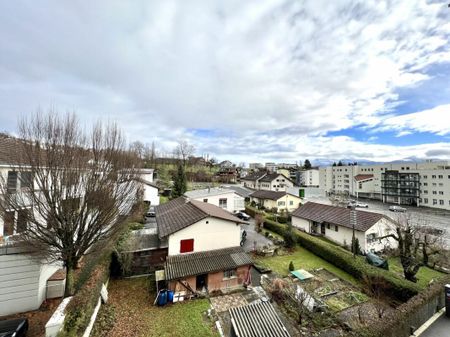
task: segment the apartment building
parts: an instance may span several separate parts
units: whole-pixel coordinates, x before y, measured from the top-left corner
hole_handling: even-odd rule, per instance
[[[314,169],[304,170],[302,170],[298,171],[298,182],[300,186],[314,187],[318,187],[319,185],[319,170],[315,168]]]
[[[424,162],[414,163],[410,162],[369,165],[336,166],[328,167],[320,167],[319,172],[319,186],[327,193],[342,193],[357,197],[379,200],[388,203],[429,207],[450,210],[450,161],[435,161],[429,160]]]

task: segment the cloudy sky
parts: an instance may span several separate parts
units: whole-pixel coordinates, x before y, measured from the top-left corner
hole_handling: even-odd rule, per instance
[[[280,161],[358,159],[385,161],[412,158],[450,158],[450,9],[445,1],[396,0],[332,1],[311,0],[307,1],[167,1],[16,1],[0,2],[0,131],[15,132],[18,118],[37,110],[54,108],[60,111],[76,111],[86,126],[99,118],[118,121],[131,141],[156,142],[157,149],[169,151],[182,139],[194,144],[198,153],[236,161]]]

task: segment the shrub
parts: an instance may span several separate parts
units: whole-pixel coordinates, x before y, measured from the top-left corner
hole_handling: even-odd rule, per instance
[[[376,268],[367,264],[362,257],[353,258],[351,254],[339,247],[297,230],[293,230],[294,237],[296,238],[296,242],[308,250],[358,279],[362,280],[365,276],[372,278],[383,277],[388,285],[387,292],[390,297],[404,302],[419,293],[420,289],[418,285],[399,277],[391,272]],[[283,236],[287,228],[286,226],[266,219],[264,227],[269,230]]]
[[[294,271],[295,269],[293,261],[290,261],[289,267],[289,271]]]
[[[109,268],[111,252],[108,250],[101,254],[97,266],[93,268],[89,278],[78,292],[77,291],[65,309],[66,315],[63,328],[58,335],[58,337],[64,337],[79,336],[83,334],[89,323],[91,317],[99,298],[102,285],[106,282],[109,276]]]
[[[139,230],[144,228],[144,224],[137,222],[132,222],[128,224],[129,229],[133,231],[135,230]]]

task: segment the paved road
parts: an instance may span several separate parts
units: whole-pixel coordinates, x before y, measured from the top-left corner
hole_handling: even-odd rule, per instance
[[[360,201],[368,204],[369,208],[362,208],[362,210],[373,212],[382,213],[390,217],[395,220],[401,219],[403,217],[408,216],[413,223],[423,225],[439,228],[445,231],[443,237],[444,245],[448,248],[450,248],[450,211],[442,210],[436,210],[429,208],[424,208],[410,207],[401,205],[408,210],[404,213],[396,213],[389,210],[390,204],[385,204],[381,202],[372,200],[360,199]],[[327,197],[312,197],[307,201],[318,202],[328,204],[332,204]]]
[[[255,231],[254,226],[254,219],[250,219],[248,225],[245,224],[241,225],[241,231],[244,230],[247,232],[247,239],[245,242],[243,247],[246,252],[249,252],[254,250],[256,244],[256,249],[261,248],[265,245],[271,245],[273,244],[271,240],[267,239],[265,236],[260,234]]]
[[[444,314],[431,325],[428,329],[424,331],[425,332],[419,336],[421,337],[449,337],[450,335],[450,318],[445,316],[445,314]]]

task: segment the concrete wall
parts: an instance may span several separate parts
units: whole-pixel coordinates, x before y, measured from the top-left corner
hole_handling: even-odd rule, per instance
[[[46,282],[49,277],[61,267],[56,265],[43,264],[31,258],[24,254],[6,254],[0,256],[0,316],[38,309],[46,297]]]
[[[180,254],[180,241],[187,239],[194,239],[194,252],[198,252],[226,248],[240,246],[240,226],[233,222],[211,217],[208,217],[169,236],[168,245],[169,249],[167,254],[171,255]]]

